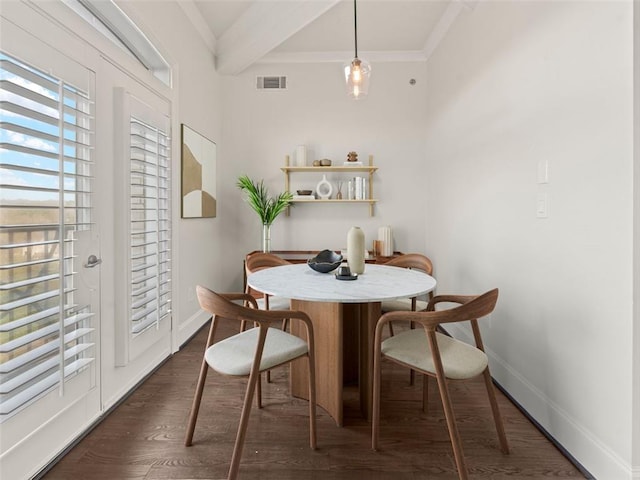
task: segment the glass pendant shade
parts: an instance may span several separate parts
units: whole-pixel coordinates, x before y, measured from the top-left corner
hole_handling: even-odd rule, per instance
[[[370,76],[371,74],[371,67],[369,63],[356,57],[352,61],[349,65],[345,66],[345,78],[349,95],[356,100],[362,98],[368,94]]]

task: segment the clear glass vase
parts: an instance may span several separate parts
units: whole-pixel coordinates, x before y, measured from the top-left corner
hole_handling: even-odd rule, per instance
[[[262,239],[262,251],[265,253],[269,253],[271,250],[271,238],[270,231],[271,225],[269,224],[263,224]]]

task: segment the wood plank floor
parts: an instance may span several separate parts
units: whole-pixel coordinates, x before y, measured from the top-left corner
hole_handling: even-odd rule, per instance
[[[380,451],[374,453],[370,447],[370,424],[359,416],[355,394],[345,410],[345,427],[339,428],[323,409],[318,408],[318,449],[312,452],[308,445],[308,407],[306,402],[288,396],[287,368],[274,370],[271,384],[263,383],[264,409],[252,411],[240,469],[240,479],[280,480],[307,479],[338,480],[369,479],[374,480],[457,479],[457,475],[446,425],[435,382],[431,383],[429,413],[421,412],[421,380],[409,387],[407,370],[386,362],[383,372]],[[43,478],[47,480],[153,480],[222,479],[226,478],[246,383],[244,379],[224,377],[210,370],[192,447],[183,446],[183,438],[208,329],[203,329],[49,471]],[[512,453],[504,456],[500,451],[483,383],[479,381],[452,383],[452,399],[472,479],[528,479],[585,478],[522,414],[508,399],[498,392],[498,399]],[[222,333],[231,334],[230,328],[222,328]]]

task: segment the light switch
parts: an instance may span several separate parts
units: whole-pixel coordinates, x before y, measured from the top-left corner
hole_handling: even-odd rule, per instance
[[[537,198],[537,203],[536,214],[537,218],[548,218],[548,208],[549,210],[548,193],[538,193]]]
[[[544,184],[549,183],[549,164],[547,159],[538,161],[537,184]]]

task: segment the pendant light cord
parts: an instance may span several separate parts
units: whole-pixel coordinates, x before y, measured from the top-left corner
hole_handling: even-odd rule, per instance
[[[356,4],[356,0],[354,0],[354,27],[355,47],[355,58],[358,58],[357,37],[357,15]]]

